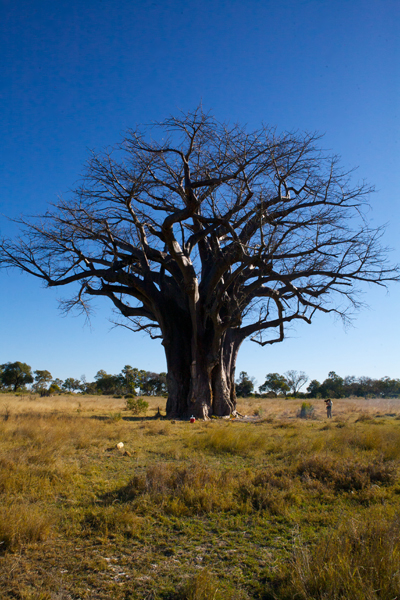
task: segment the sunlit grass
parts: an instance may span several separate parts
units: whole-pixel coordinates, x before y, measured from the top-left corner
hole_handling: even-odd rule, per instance
[[[283,566],[280,576],[275,577],[274,592],[270,591],[265,597],[286,600],[296,598],[303,600],[385,600],[397,598],[400,590],[400,523],[398,515],[388,515],[381,509],[365,512],[363,518],[356,517],[345,518],[337,524],[337,529],[324,535],[312,548],[300,539],[296,540],[294,552],[289,566]]]
[[[25,501],[17,501],[9,505],[4,505],[0,506],[0,553],[19,550],[25,546],[33,543],[45,541],[52,535],[54,527],[54,519],[47,509],[43,506],[39,507]]]
[[[219,424],[214,427],[209,427],[200,434],[195,434],[188,440],[188,444],[196,450],[218,454],[244,455],[243,456],[264,451],[269,446],[269,441],[264,432],[259,428],[255,428],[247,424],[243,425],[228,422]]]
[[[248,414],[259,413],[256,422],[215,420],[193,423],[155,418],[161,399],[151,399],[147,415],[134,419],[118,403],[124,400],[104,397],[91,398],[67,396],[54,399],[7,398],[8,412],[0,394],[0,588],[5,600],[88,598],[120,600],[146,598],[161,600],[208,599],[348,599],[387,600],[398,590],[400,487],[400,422],[394,401],[334,401],[334,418],[327,422],[323,408],[316,403],[316,419],[296,419],[302,400],[243,400]]]

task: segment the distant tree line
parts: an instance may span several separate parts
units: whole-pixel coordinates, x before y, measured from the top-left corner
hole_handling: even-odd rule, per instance
[[[315,398],[322,397],[343,398],[352,396],[359,397],[400,397],[400,379],[392,379],[387,376],[379,379],[375,379],[363,376],[358,378],[354,376],[339,377],[334,371],[330,371],[326,380],[321,383],[316,380],[312,380],[307,388],[308,396]]]
[[[311,380],[305,392],[299,391],[309,381],[309,377],[302,371],[289,370],[285,374],[273,373],[268,373],[263,384],[258,387],[258,394],[255,390],[255,380],[245,372],[241,372],[236,382],[236,392],[238,397],[244,397],[252,395],[259,396],[291,396],[305,398],[320,398],[371,397],[400,397],[400,379],[392,379],[386,376],[380,379],[375,379],[364,376],[358,378],[354,376],[341,377],[331,370],[327,378],[321,383],[315,379]]]
[[[30,385],[30,391],[45,395],[49,395],[64,392],[77,392],[89,394],[147,396],[159,396],[167,394],[167,376],[165,372],[159,373],[138,369],[126,364],[118,375],[109,374],[104,370],[98,370],[93,382],[87,382],[84,375],[79,379],[69,377],[64,380],[53,378],[48,370],[32,370],[31,366],[18,361],[0,365],[0,391],[26,391]],[[271,396],[309,398],[381,397],[400,397],[400,379],[392,379],[386,376],[380,379],[350,376],[342,377],[331,371],[322,383],[316,380],[311,380],[305,392],[300,391],[309,380],[307,374],[302,371],[289,370],[282,375],[278,373],[268,373],[263,384],[255,392],[255,378],[242,371],[236,381],[236,396],[241,397],[255,396],[260,397]]]
[[[31,367],[25,363],[18,362],[10,362],[0,365],[0,391],[26,391],[30,385],[30,390],[44,396],[64,392],[79,392],[89,394],[120,395],[133,395],[158,396],[167,394],[167,384],[166,373],[157,373],[139,369],[126,365],[118,375],[109,374],[103,370],[98,371],[93,382],[87,382],[84,375],[79,379],[69,377],[64,380],[53,378],[49,370],[40,370],[32,371]]]
[[[254,393],[259,396],[267,395],[271,396],[286,395],[289,393],[294,396],[298,395],[300,390],[309,379],[307,375],[302,371],[289,370],[283,375],[276,373],[268,373],[264,383],[258,389],[258,393],[254,392],[255,386],[255,381],[254,377],[250,377],[246,372],[242,371],[239,376],[236,382],[236,393],[238,397],[245,397]]]

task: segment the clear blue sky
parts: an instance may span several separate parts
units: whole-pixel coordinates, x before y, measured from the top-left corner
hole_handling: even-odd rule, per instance
[[[263,121],[282,130],[324,131],[324,146],[341,155],[345,167],[360,166],[356,176],[376,185],[377,193],[371,197],[371,217],[376,224],[388,223],[386,243],[394,248],[392,260],[400,263],[399,149],[400,59],[398,36],[400,29],[400,3],[396,0],[224,0],[182,1],[88,0],[3,0],[0,17],[2,70],[0,78],[1,126],[1,179],[0,212],[11,217],[44,211],[47,204],[75,185],[89,149],[115,144],[126,127],[161,119],[180,110],[191,110],[200,102],[220,120],[240,121],[255,129]],[[89,328],[81,317],[60,317],[56,300],[66,292],[43,289],[39,281],[24,275],[0,272],[0,362],[20,360],[37,369],[47,369],[60,378],[86,376],[90,381],[99,368],[115,374],[126,364],[153,371],[166,370],[161,344],[121,329],[110,329],[111,308],[102,300]],[[321,314],[312,326],[300,325],[285,342],[263,349],[249,342],[242,347],[237,369],[248,371],[261,384],[268,371],[305,370],[311,378],[324,379],[331,369],[339,374],[400,377],[400,322],[399,313],[400,285],[392,285],[388,294],[382,289],[364,288],[370,309],[359,314],[352,329],[345,331],[341,324]],[[1,235],[15,234],[15,227],[0,216]]]

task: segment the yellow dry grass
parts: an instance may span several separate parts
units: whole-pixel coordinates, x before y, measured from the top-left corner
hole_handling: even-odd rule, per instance
[[[374,414],[400,413],[400,399],[385,399],[345,398],[345,399],[333,399],[333,416],[336,420],[342,418],[346,420],[356,418],[361,414],[373,416]],[[302,401],[301,399],[284,398],[269,399],[263,398],[238,398],[237,408],[240,413],[244,415],[251,415],[260,410],[260,415],[264,418],[272,418],[283,419],[296,416]],[[324,401],[321,399],[310,399],[309,402],[315,407],[315,418],[326,418],[326,410]]]
[[[71,395],[43,398],[27,395],[0,394],[0,598],[24,600],[63,598],[129,599],[150,598],[178,600],[216,598],[286,600],[295,598],[311,600],[386,600],[398,590],[400,464],[400,400],[335,399],[333,419],[327,421],[323,400],[312,400],[316,418],[307,421],[297,418],[302,399],[239,399],[239,413],[260,416],[255,420],[170,421],[156,418],[158,407],[164,415],[165,398],[149,398],[147,414],[136,418],[126,411],[124,398]],[[124,561],[125,583],[109,578],[113,558]],[[352,574],[365,579],[358,587],[352,584]],[[327,552],[332,554],[329,564],[323,560]],[[121,451],[116,448],[117,442],[125,443]]]
[[[43,415],[54,414],[60,415],[61,414],[69,415],[73,414],[88,415],[92,414],[108,416],[119,412],[124,413],[126,409],[126,400],[123,398],[115,398],[111,396],[97,395],[63,394],[42,398],[36,394],[25,393],[21,394],[0,394],[0,417],[8,412],[14,416],[18,415],[39,413]],[[165,409],[166,399],[162,397],[146,397],[146,401],[149,402],[148,415],[153,415],[160,408],[161,413],[165,415]]]
[[[27,393],[21,394],[0,394],[0,416],[9,413],[15,415],[39,413],[40,414],[67,414],[76,413],[83,416],[92,414],[108,416],[119,413],[123,416],[130,414],[126,410],[126,402],[124,398],[116,398],[112,396],[69,394],[41,398],[35,394]],[[346,420],[364,415],[373,416],[377,414],[400,414],[400,399],[384,399],[347,398],[343,399],[334,399],[333,415],[336,420],[342,418]],[[258,413],[261,418],[289,419],[296,416],[302,401],[301,399],[287,398],[239,398],[237,402],[238,412],[243,415],[250,416]],[[166,398],[162,397],[144,397],[149,404],[146,416],[154,416],[160,408],[161,415],[165,415]],[[323,399],[309,399],[315,410],[315,417],[321,419],[326,417],[325,405]]]

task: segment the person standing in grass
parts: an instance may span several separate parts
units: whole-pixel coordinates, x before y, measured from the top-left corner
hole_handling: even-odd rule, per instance
[[[326,400],[325,400],[327,412],[327,418],[332,418],[332,408],[333,404],[331,399],[329,398]]]

